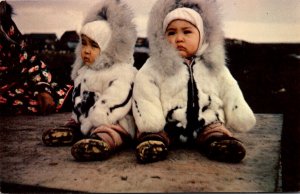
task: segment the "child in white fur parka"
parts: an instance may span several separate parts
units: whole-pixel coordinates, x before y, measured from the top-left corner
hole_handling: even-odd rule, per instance
[[[72,147],[71,152],[74,158],[80,161],[101,160],[105,159],[129,140],[132,140],[135,135],[135,131],[133,117],[130,113],[133,84],[134,78],[137,70],[133,66],[133,55],[136,38],[136,30],[135,26],[132,22],[133,16],[131,11],[126,4],[119,0],[103,0],[100,5],[95,6],[96,10],[91,11],[80,32],[80,42],[77,47],[76,52],[76,60],[73,66],[71,78],[74,80],[74,87],[72,99],[74,104],[71,121],[64,126],[48,130],[43,135],[43,140],[46,145],[52,146],[69,145],[75,143]]]
[[[211,0],[158,0],[151,10],[148,26],[148,35],[150,47],[150,57],[137,74],[133,92],[133,113],[138,128],[136,154],[138,161],[145,163],[158,161],[164,159],[167,155],[169,146],[173,144],[181,144],[190,145],[205,153],[208,158],[219,161],[237,163],[245,157],[246,151],[241,141],[235,138],[229,129],[245,132],[251,129],[255,124],[256,120],[252,111],[246,102],[236,81],[230,73],[225,64],[224,40],[218,13],[218,7],[215,1]]]

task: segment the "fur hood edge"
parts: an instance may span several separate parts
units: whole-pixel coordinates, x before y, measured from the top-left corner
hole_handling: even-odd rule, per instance
[[[208,47],[200,53],[206,66],[211,69],[217,70],[221,66],[225,66],[225,59],[224,36],[220,19],[219,10],[219,6],[215,0],[157,0],[150,13],[148,25],[148,34],[150,49],[151,62],[157,70],[165,75],[173,75],[179,67],[183,60],[177,53],[177,51],[166,41],[163,29],[163,23],[164,19],[169,12],[180,7],[185,7],[192,8],[200,14],[203,20],[203,22],[205,37],[202,48],[206,46]],[[163,60],[164,64],[161,63]]]
[[[83,23],[84,26],[86,23],[98,20],[106,20],[109,24],[111,28],[112,32],[111,40],[110,40],[106,49],[102,51],[100,57],[97,58],[94,65],[91,68],[95,70],[99,70],[104,68],[108,68],[116,63],[128,63],[133,64],[133,58],[134,48],[137,37],[136,27],[132,20],[133,20],[133,13],[126,3],[120,0],[104,0],[94,6],[87,16]],[[73,81],[77,76],[77,72],[83,65],[82,61],[80,56],[81,44],[79,43],[76,48],[75,53],[76,55],[76,59],[72,67],[71,79],[72,77]]]

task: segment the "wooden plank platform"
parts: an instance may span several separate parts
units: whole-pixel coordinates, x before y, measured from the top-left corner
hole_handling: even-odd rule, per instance
[[[90,162],[75,162],[70,153],[70,147],[45,147],[41,140],[42,130],[64,123],[70,118],[70,113],[60,113],[47,116],[30,116],[0,117],[0,157],[1,170],[0,175],[2,187],[0,191],[14,191],[13,188],[7,188],[8,185],[12,185],[16,188],[24,187],[52,189],[83,192],[209,192],[276,192],[281,190],[280,144],[282,125],[282,114],[257,114],[257,126],[248,133],[236,133],[236,136],[244,142],[247,150],[247,155],[241,164],[226,164],[209,160],[195,150],[179,149],[170,151],[167,160],[155,163],[143,165],[136,162],[134,150],[129,148],[118,153],[106,161]]]

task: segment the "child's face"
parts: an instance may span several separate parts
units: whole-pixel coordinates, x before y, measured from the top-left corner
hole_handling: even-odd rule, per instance
[[[95,60],[100,54],[101,50],[98,44],[94,41],[85,35],[83,33],[81,36],[82,41],[81,56],[84,65],[92,65],[95,61]]]
[[[165,35],[169,43],[171,43],[173,47],[177,49],[181,57],[185,58],[193,56],[197,52],[200,40],[200,34],[198,30],[195,26],[188,22],[184,20],[173,20],[169,25],[166,30]]]

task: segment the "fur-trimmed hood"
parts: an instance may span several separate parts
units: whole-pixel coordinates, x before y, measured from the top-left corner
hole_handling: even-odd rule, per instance
[[[90,22],[98,20],[106,20],[109,24],[111,28],[112,32],[111,38],[106,49],[101,51],[101,55],[96,60],[94,64],[90,67],[95,70],[99,70],[104,68],[108,68],[116,64],[121,63],[126,63],[133,64],[133,56],[134,48],[137,36],[136,27],[133,22],[133,14],[127,5],[121,0],[103,0],[98,4],[94,6],[87,16],[83,23],[83,25]],[[83,65],[81,57],[80,58],[81,43],[79,43],[75,51],[76,55],[76,59],[73,65],[71,76],[73,80],[77,77],[77,72]]]
[[[165,34],[163,30],[163,22],[167,14],[176,8],[183,7],[192,8],[200,14],[203,20],[205,38],[202,46],[197,53],[197,55],[202,57],[207,67],[211,69],[217,70],[219,66],[225,66],[225,60],[224,37],[222,29],[222,25],[219,18],[219,8],[215,0],[158,0],[154,5],[150,13],[148,25],[148,36],[150,48],[150,54],[152,63],[158,71],[166,75],[173,75],[182,64],[183,60],[178,54],[176,50],[169,44],[165,37]]]

